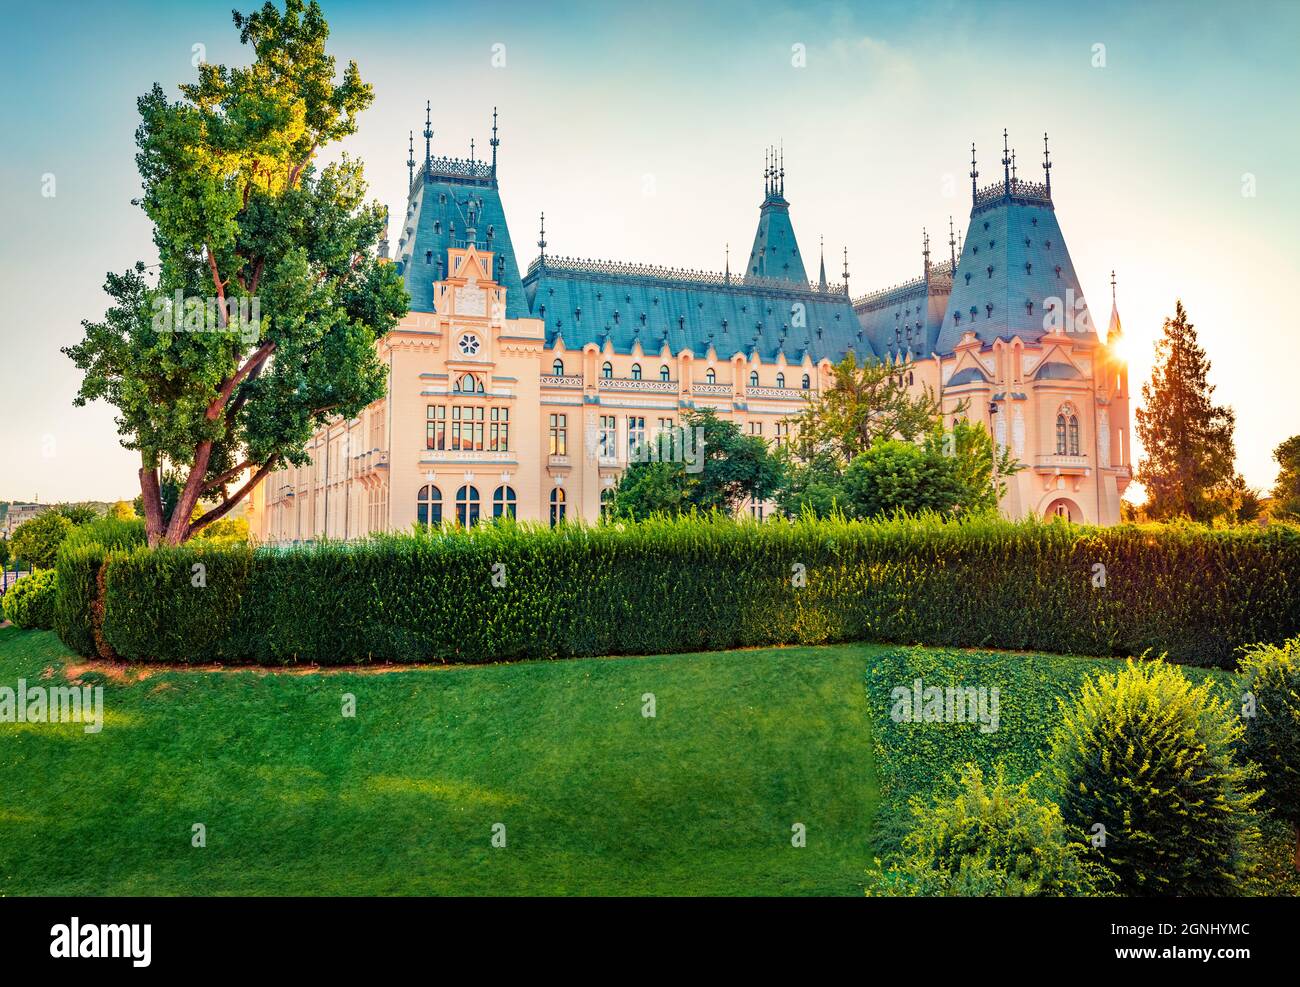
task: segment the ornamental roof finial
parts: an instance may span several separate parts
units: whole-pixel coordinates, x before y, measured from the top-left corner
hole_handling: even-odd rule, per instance
[[[493,118],[492,137],[490,141],[490,145],[492,150],[492,158],[491,169],[493,178],[496,178],[497,162],[497,149],[499,145],[497,119],[497,107],[494,106],[493,113]]]
[[[779,194],[783,199],[784,195],[784,162],[783,141],[782,139],[780,150],[779,190]]]
[[[1112,270],[1111,275],[1112,299],[1113,307],[1116,303],[1116,275],[1114,270]]]
[[[408,188],[413,185],[415,165],[413,139],[413,131],[408,131],[408,158],[407,162],[408,168]]]
[[[1011,153],[1012,157],[1011,172],[1013,182],[1016,181],[1016,153],[1014,148]]]
[[[770,197],[771,192],[770,171],[771,173],[770,162],[770,147],[765,150],[765,161],[763,174],[764,180],[764,199]]]
[[[843,249],[843,279],[846,286],[849,278],[849,273],[847,257],[847,249],[846,245]]]
[[[537,243],[540,251],[539,258],[544,264],[545,258],[545,250],[547,243],[545,238],[544,217],[544,211],[540,216],[540,222],[539,239]]]
[[[473,137],[471,137],[470,158],[471,165],[475,159],[475,142]]]
[[[431,140],[434,132],[431,126],[431,102],[426,100],[426,123],[423,133],[426,143],[426,155],[425,159],[426,167],[426,173],[430,170],[429,167],[431,160]]]
[[[729,257],[729,241],[724,246],[724,254],[725,258],[724,267],[724,278],[726,283],[730,284]]]
[[[950,252],[951,272],[955,278],[956,268],[956,241],[954,231],[953,218],[951,214],[949,218],[950,232]]]
[[[1004,183],[1005,189],[1009,194],[1010,188],[1010,165],[1011,161],[1008,140],[1008,132],[1004,127],[1004,155],[1002,161],[1004,168]]]
[[[923,252],[924,264],[923,269],[927,278],[929,273],[930,263],[930,242],[927,229],[923,226]]]
[[[1043,139],[1044,143],[1044,170],[1046,190],[1049,197],[1051,189],[1050,180],[1050,172],[1051,166],[1048,145],[1048,135],[1045,131]]]
[[[972,184],[972,200],[974,203],[977,193],[977,179],[979,175],[976,164],[976,145],[972,143],[971,151],[972,157],[972,166],[969,174]]]

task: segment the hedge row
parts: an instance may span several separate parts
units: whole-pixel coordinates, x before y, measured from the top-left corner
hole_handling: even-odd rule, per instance
[[[109,553],[103,567],[102,632],[106,645],[126,660],[245,663],[466,662],[612,654],[669,653],[775,644],[865,640],[1103,655],[1166,651],[1174,662],[1229,667],[1239,645],[1284,640],[1300,631],[1300,531],[1286,527],[1225,531],[1177,527],[1082,528],[1059,523],[906,519],[873,522],[813,521],[755,523],[682,519],[600,527],[499,525],[284,550],[203,545]],[[88,565],[79,561],[78,581],[59,613],[85,606],[91,588]],[[87,654],[85,623],[69,622],[68,645]]]
[[[54,612],[54,628],[67,646],[79,655],[111,657],[111,652],[96,637],[102,603],[99,583],[103,562],[109,553],[143,545],[145,541],[144,521],[103,518],[73,530],[60,547],[56,564],[58,591]]]

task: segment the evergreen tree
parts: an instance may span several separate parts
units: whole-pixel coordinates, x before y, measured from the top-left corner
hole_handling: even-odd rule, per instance
[[[1144,510],[1153,520],[1184,516],[1206,523],[1228,512],[1231,498],[1223,496],[1235,486],[1234,412],[1229,408],[1212,403],[1214,386],[1208,382],[1210,363],[1198,342],[1195,329],[1179,299],[1173,318],[1166,318],[1156,349],[1156,361],[1151,378],[1143,387],[1143,406],[1136,410],[1136,429],[1145,451],[1135,478],[1145,486],[1149,500]]]

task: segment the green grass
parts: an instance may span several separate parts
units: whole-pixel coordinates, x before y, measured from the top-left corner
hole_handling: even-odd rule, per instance
[[[288,674],[164,672],[127,684],[87,672],[82,681],[105,686],[106,725],[99,735],[85,735],[81,725],[0,724],[0,894],[860,894],[870,843],[877,794],[862,672],[880,648],[861,645],[401,671],[384,674]],[[53,634],[0,629],[0,685],[63,682],[67,651]],[[191,847],[191,826],[206,824],[207,848]],[[492,825],[506,824],[507,847],[491,848]],[[791,825],[807,826],[807,847],[791,847]],[[357,717],[341,717],[343,693],[356,695]],[[641,696],[655,693],[657,717],[643,718]]]

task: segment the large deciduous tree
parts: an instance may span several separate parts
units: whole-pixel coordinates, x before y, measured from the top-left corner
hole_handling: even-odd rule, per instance
[[[406,311],[408,300],[396,269],[374,256],[386,219],[379,203],[365,203],[362,164],[346,157],[318,169],[316,159],[322,150],[355,132],[358,115],[374,98],[352,61],[340,75],[325,47],[329,28],[317,4],[287,0],[283,13],[271,2],[249,15],[234,13],[234,24],[255,58],[247,68],[201,64],[197,83],[180,86],[181,100],[169,101],[159,85],[138,100],[137,161],[144,188],[139,203],[152,222],[160,261],[155,278],[143,264],[107,278],[105,288],[112,302],[102,322],[84,322],[85,339],[65,351],[85,374],[76,404],[102,398],[116,407],[123,445],[140,453],[141,508],[150,544],[183,542],[229,512],[277,465],[306,463],[304,447],[313,430],[334,415],[351,416],[383,394],[385,371],[374,344]],[[175,471],[178,484],[174,506],[167,511],[162,488],[169,471]]]
[[[1300,520],[1300,435],[1295,435],[1285,440],[1276,447],[1273,454],[1279,466],[1279,473],[1272,492],[1274,500],[1273,509],[1274,516],[1290,520]]]
[[[1226,494],[1235,486],[1234,412],[1228,407],[1213,404],[1214,385],[1208,383],[1209,361],[1179,299],[1173,317],[1165,319],[1162,336],[1156,347],[1156,360],[1151,379],[1143,386],[1143,406],[1136,409],[1136,429],[1145,451],[1136,476],[1147,491],[1146,515],[1157,520],[1181,516],[1208,522],[1229,512]]]

